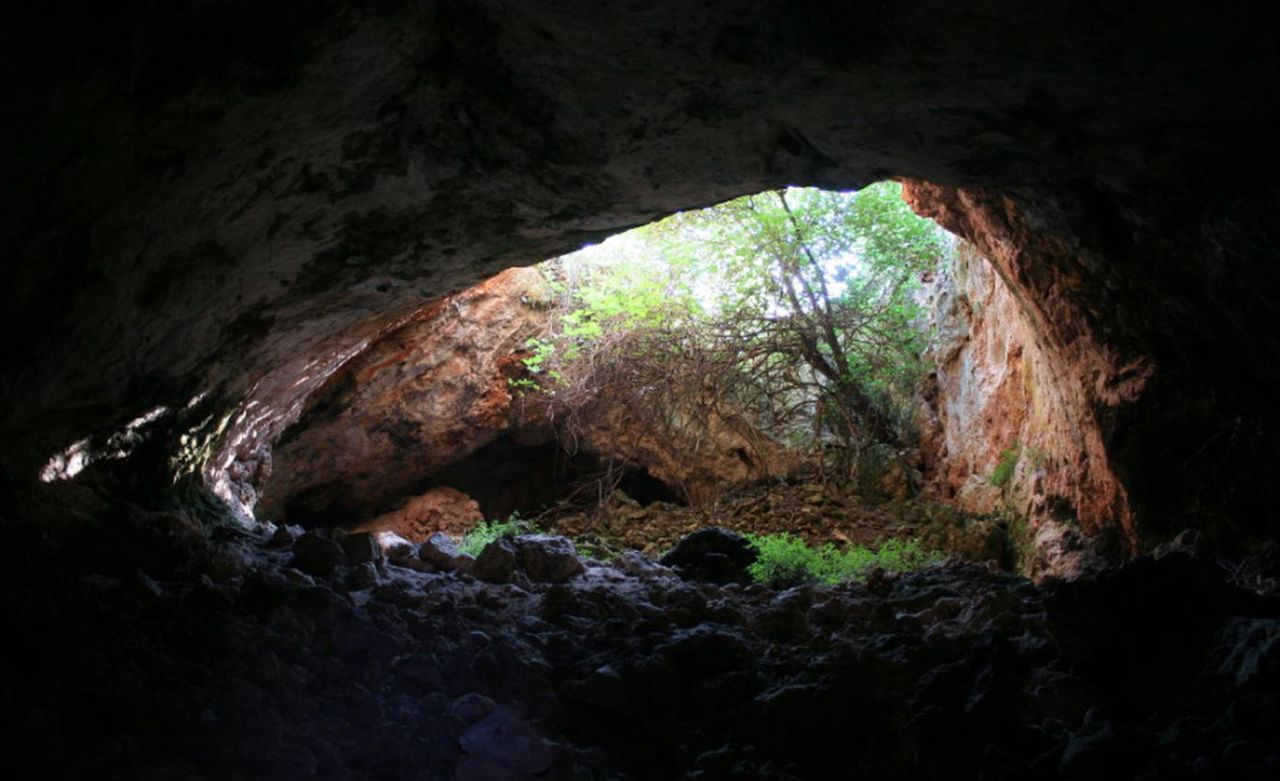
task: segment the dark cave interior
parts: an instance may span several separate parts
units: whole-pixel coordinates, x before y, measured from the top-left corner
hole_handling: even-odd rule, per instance
[[[408,490],[410,495],[418,495],[438,486],[446,486],[459,490],[476,501],[483,516],[490,519],[504,519],[514,514],[531,518],[561,502],[591,505],[602,492],[615,489],[644,506],[658,501],[682,505],[685,501],[679,491],[648,474],[644,469],[607,464],[586,453],[568,454],[558,443],[522,444],[510,436],[503,436],[444,468]],[[290,497],[283,514],[292,523],[308,528],[339,525],[360,517],[362,508],[344,502],[344,487],[339,484],[324,484]],[[392,510],[394,506],[383,506],[381,512]]]
[[[1280,430],[1277,426],[1280,172],[1269,154],[1280,113],[1280,10],[1113,4],[794,2],[505,2],[253,3],[241,0],[114,5],[69,1],[11,4],[0,12],[3,307],[0,401],[0,517],[9,559],[1,574],[13,663],[0,676],[0,699],[14,724],[0,766],[6,777],[567,779],[666,778],[1275,778],[1280,772]],[[962,562],[830,588],[707,583],[635,555],[585,563],[551,538],[507,539],[468,574],[450,551],[381,552],[366,536],[232,523],[200,475],[266,472],[262,453],[348,373],[374,398],[410,373],[399,336],[486,301],[456,297],[502,270],[550,257],[670,213],[788,184],[850,189],[888,177],[904,182],[908,204],[981,250],[1042,353],[1046,386],[1026,384],[1063,412],[1055,471],[1027,477],[1037,555],[1054,565],[1035,580]],[[561,498],[562,487],[600,464],[497,436],[415,487],[459,486],[493,516]],[[162,405],[164,438],[63,481],[39,479],[48,458],[86,435],[101,440]],[[360,486],[334,483],[287,514],[324,527]],[[679,496],[655,476],[634,471],[622,488],[643,504]],[[316,426],[339,454],[370,431]],[[413,389],[427,405],[461,392],[434,378]]]
[[[452,486],[475,499],[485,518],[505,518],[514,513],[530,517],[560,501],[592,502],[605,486],[613,486],[642,505],[663,502],[682,504],[683,499],[678,490],[655,478],[642,469],[615,466],[611,473],[609,465],[585,453],[569,455],[557,444],[521,445],[509,438],[502,438],[481,448],[466,459],[443,470],[432,478],[433,483]],[[424,484],[423,491],[433,486]]]

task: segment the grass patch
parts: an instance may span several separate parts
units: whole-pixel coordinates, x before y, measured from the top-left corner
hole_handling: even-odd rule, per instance
[[[474,528],[460,539],[458,545],[460,551],[465,554],[477,557],[486,545],[504,536],[526,534],[536,531],[531,521],[522,518],[514,512],[507,520],[490,520],[482,521]]]
[[[864,580],[870,571],[877,567],[889,572],[903,572],[918,569],[941,559],[940,553],[924,551],[916,540],[886,540],[876,551],[865,547],[854,547],[842,551],[829,543],[816,547],[810,546],[798,537],[783,533],[765,535],[749,534],[745,535],[757,552],[758,558],[748,570],[756,581],[775,587],[782,587],[810,583],[832,586],[847,582]]]

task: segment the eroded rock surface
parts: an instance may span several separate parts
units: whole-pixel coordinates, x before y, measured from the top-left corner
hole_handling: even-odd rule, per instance
[[[549,380],[544,393],[512,383],[529,378],[522,359],[530,354],[525,344],[548,330],[548,281],[538,269],[512,269],[416,314],[410,323],[377,340],[339,369],[312,396],[278,443],[240,444],[235,452],[270,453],[272,472],[255,486],[242,484],[237,494],[261,493],[256,511],[260,517],[323,524],[354,524],[361,529],[392,531],[410,540],[424,540],[434,532],[463,533],[486,515],[503,518],[512,510],[528,510],[560,498],[582,470],[571,458],[633,470],[659,483],[671,498],[704,500],[727,484],[758,478],[782,467],[781,449],[713,415],[691,416],[681,428],[667,430],[639,417],[622,396],[605,387],[568,407],[558,399]],[[224,481],[239,473],[257,476],[229,452],[232,461],[217,479]],[[487,506],[482,507],[450,485],[463,487]],[[231,440],[249,431],[235,429]]]
[[[1102,346],[1081,300],[1059,279],[1032,278],[1024,265],[1026,218],[1012,203],[997,204],[966,192],[911,181],[903,193],[915,210],[962,234],[973,237],[988,259],[965,247],[954,266],[934,281],[934,319],[941,339],[932,356],[936,368],[926,392],[925,447],[936,491],[966,508],[983,513],[1002,508],[1029,519],[1033,538],[1043,528],[1077,523],[1087,532],[1120,528],[1133,546],[1138,542],[1127,493],[1108,460],[1100,410],[1126,405],[1140,397],[1153,370],[1148,360],[1135,356],[1130,363]],[[1071,250],[1062,242],[1046,242],[1040,251],[1070,255]]]

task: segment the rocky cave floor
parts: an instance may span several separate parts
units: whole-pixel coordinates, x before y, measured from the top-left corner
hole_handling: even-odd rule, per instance
[[[115,510],[57,543],[13,533],[3,576],[9,653],[0,696],[12,720],[0,762],[7,778],[554,779],[1107,778],[1280,778],[1280,600],[1275,592],[1280,553],[1274,546],[1229,567],[1193,545],[1175,545],[1080,581],[1041,583],[955,560],[902,576],[874,576],[865,584],[784,590],[688,581],[639,553],[582,563],[546,537],[503,543],[506,567],[494,584],[460,572],[425,572],[392,564],[357,540],[341,540],[351,564],[294,569],[307,545],[329,551],[329,537],[226,528],[208,534],[183,514]]]
[[[607,557],[626,550],[637,550],[657,559],[685,536],[701,528],[714,525],[740,533],[774,534],[783,532],[803,539],[811,545],[874,546],[888,538],[917,539],[925,550],[943,551],[974,562],[992,561],[1010,570],[1014,558],[1007,520],[997,514],[977,515],[924,499],[901,496],[872,502],[836,484],[810,478],[795,480],[766,480],[728,490],[701,506],[683,506],[658,501],[643,506],[620,491],[613,492],[597,506],[587,508],[557,506],[537,517],[538,525],[572,538],[581,550],[595,551]]]

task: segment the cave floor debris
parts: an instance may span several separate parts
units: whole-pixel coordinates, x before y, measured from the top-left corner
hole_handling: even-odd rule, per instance
[[[424,574],[378,560],[336,567],[324,578],[293,570],[294,545],[257,529],[205,535],[178,516],[120,517],[62,550],[55,566],[15,561],[2,574],[7,614],[17,619],[0,688],[16,725],[0,762],[10,778],[54,773],[62,777],[412,779],[716,779],[1181,777],[1274,778],[1280,769],[1280,746],[1274,730],[1280,711],[1280,601],[1229,585],[1214,562],[1187,550],[1172,550],[1078,582],[1040,584],[961,561],[835,588],[774,589],[686,582],[638,553],[586,567],[563,582],[487,584],[464,574]]]
[[[554,510],[545,514],[541,522],[549,529],[572,538],[584,548],[609,553],[636,549],[656,558],[684,536],[700,528],[713,525],[741,533],[772,534],[785,533],[802,538],[812,545],[875,546],[887,539],[918,539],[924,548],[975,562],[990,562],[1008,569],[1014,558],[1010,540],[1008,520],[996,514],[977,515],[923,499],[897,499],[873,502],[821,481],[768,481],[723,492],[716,500],[694,508],[661,502],[642,505],[617,491],[597,508]]]

